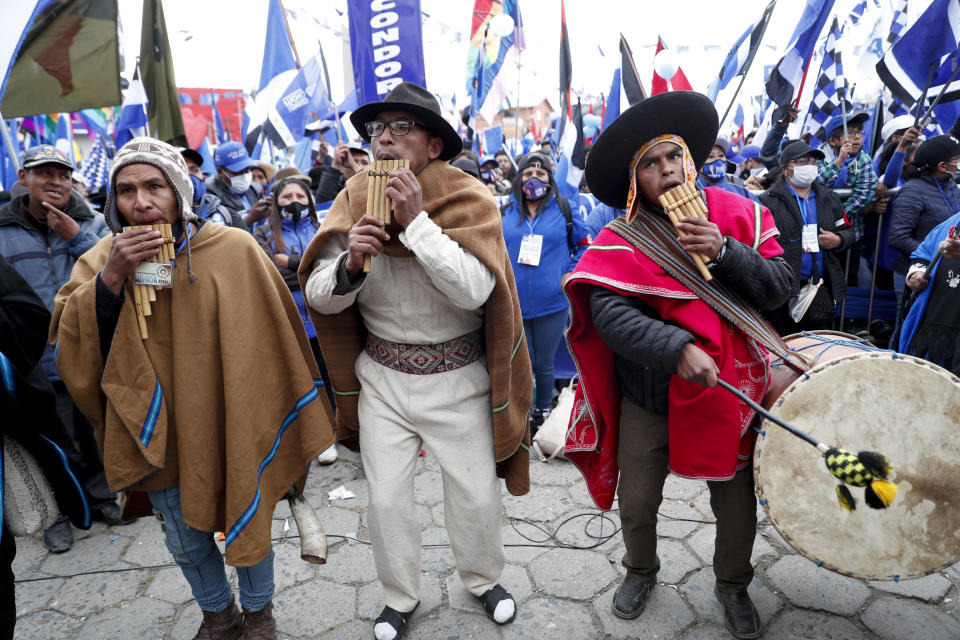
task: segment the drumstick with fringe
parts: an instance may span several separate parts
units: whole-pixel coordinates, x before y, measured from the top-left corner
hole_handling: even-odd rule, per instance
[[[830,447],[816,438],[772,414],[735,387],[724,380],[718,378],[718,384],[736,396],[766,419],[771,421],[812,445],[823,454],[826,466],[832,475],[842,482],[837,488],[837,497],[841,506],[852,512],[856,507],[856,501],[845,484],[865,488],[865,501],[871,508],[880,509],[888,507],[893,501],[897,492],[897,486],[889,480],[893,467],[884,453],[862,451],[855,455],[847,450],[835,447]]]

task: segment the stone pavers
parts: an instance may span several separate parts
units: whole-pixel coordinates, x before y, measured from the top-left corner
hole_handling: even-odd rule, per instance
[[[519,602],[517,619],[505,628],[494,625],[459,579],[452,550],[444,546],[426,546],[421,553],[421,604],[411,621],[407,638],[417,640],[456,638],[463,640],[557,640],[649,638],[687,640],[717,640],[731,638],[723,626],[721,609],[715,598],[712,562],[715,526],[705,483],[668,477],[658,525],[661,572],[646,611],[636,621],[621,620],[610,613],[610,602],[624,572],[621,562],[624,549],[619,533],[605,541],[621,524],[616,510],[599,519],[578,471],[564,460],[531,463],[532,493],[521,497],[504,495],[502,532],[506,563],[501,581]],[[165,548],[158,521],[148,517],[126,527],[108,527],[96,522],[89,532],[77,532],[74,548],[64,555],[49,555],[38,540],[19,539],[14,571],[23,582],[17,584],[17,639],[104,638],[192,638],[202,617],[185,582]],[[764,639],[839,640],[955,640],[960,637],[960,567],[951,567],[922,579],[902,582],[865,582],[834,574],[797,555],[761,514],[753,554],[757,574],[749,589],[764,623]],[[384,604],[370,546],[344,537],[367,540],[366,519],[368,493],[359,456],[343,449],[335,465],[311,468],[305,493],[325,525],[329,547],[327,565],[311,565],[300,560],[296,524],[283,501],[274,511],[275,605],[280,639],[352,640],[372,637],[372,622]],[[415,483],[418,516],[423,526],[422,544],[446,546],[441,469],[429,454],[418,462]],[[356,497],[330,501],[328,492],[343,484]],[[227,571],[236,590],[236,571]]]

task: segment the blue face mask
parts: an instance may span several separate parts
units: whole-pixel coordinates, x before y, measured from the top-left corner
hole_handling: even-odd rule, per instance
[[[543,182],[536,178],[531,178],[523,183],[522,190],[526,200],[531,201],[538,201],[544,197],[548,192],[550,188],[549,184]]]
[[[205,193],[206,191],[206,184],[203,180],[192,174],[188,174],[192,184],[194,193],[193,198],[193,203],[199,202]]]
[[[725,175],[726,163],[725,159],[719,159],[709,164],[703,166],[704,174],[711,179],[719,179]]]
[[[482,171],[480,175],[482,181],[488,184],[495,183],[495,178],[494,173],[491,169],[486,171]]]

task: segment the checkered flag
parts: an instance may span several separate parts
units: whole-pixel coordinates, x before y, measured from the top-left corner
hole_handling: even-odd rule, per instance
[[[889,33],[886,40],[889,45],[895,43],[899,38],[906,25],[907,19],[907,0],[893,0],[893,4],[894,10]]]
[[[812,100],[807,112],[804,130],[811,132],[814,138],[823,141],[828,133],[823,130],[826,123],[840,107],[840,100],[843,95],[843,71],[840,52],[837,47],[840,30],[838,21],[835,16],[825,44],[822,62]],[[853,109],[848,100],[846,106],[848,112]]]
[[[917,104],[912,111],[907,109],[899,98],[894,97],[884,110],[884,124],[897,116],[905,115],[916,114]],[[931,113],[930,119],[921,134],[923,136],[927,138],[943,134],[935,113]],[[921,117],[926,112],[926,107],[921,113]],[[929,104],[929,100],[925,104]]]
[[[89,154],[84,158],[82,166],[81,173],[86,181],[91,194],[95,193],[101,189],[108,181],[112,163],[108,155],[103,134],[98,134]]]

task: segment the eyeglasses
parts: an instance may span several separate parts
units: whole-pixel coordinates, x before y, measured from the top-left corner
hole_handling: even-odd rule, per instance
[[[863,138],[864,133],[862,129],[848,129],[848,137],[853,138]]]
[[[377,137],[383,134],[384,130],[388,126],[392,135],[400,136],[407,135],[413,126],[424,128],[423,126],[411,120],[405,120],[399,119],[387,122],[379,121],[373,121],[367,122],[365,126],[367,134],[371,137]]]
[[[804,156],[791,161],[793,165],[799,166],[817,164],[817,160],[811,156]]]

